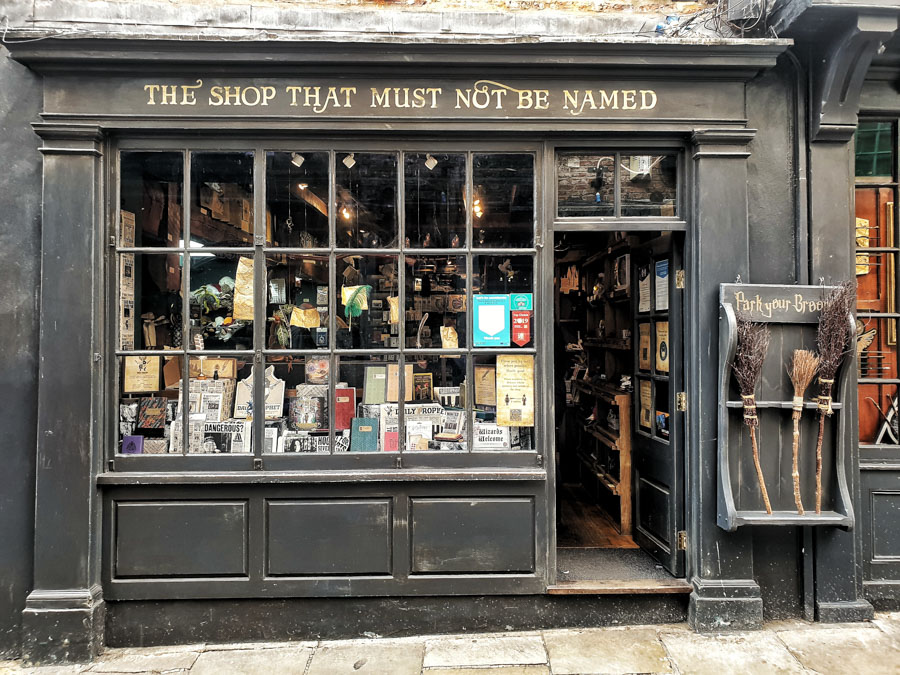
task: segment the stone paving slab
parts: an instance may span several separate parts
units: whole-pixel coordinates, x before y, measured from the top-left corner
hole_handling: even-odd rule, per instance
[[[306,648],[313,649],[319,644],[314,641],[287,641],[283,642],[252,642],[230,643],[210,643],[205,645],[203,652],[242,650],[279,649],[290,648]]]
[[[808,673],[774,633],[768,631],[719,635],[713,635],[684,632],[675,633],[662,631],[659,636],[678,672],[687,675],[721,675],[729,673],[741,673],[741,675],[802,674]]]
[[[422,675],[551,675],[550,667],[538,665],[530,665],[528,666],[499,666],[464,668],[438,668],[434,669],[428,668],[422,671]]]
[[[85,672],[96,673],[133,673],[175,673],[189,670],[204,649],[204,645],[185,645],[177,646],[114,649],[105,651]]]
[[[673,673],[672,668],[662,644],[658,638],[658,630],[651,628],[623,628],[619,629],[589,629],[544,633],[544,639],[549,656],[550,667],[554,675],[610,675],[634,673]]]
[[[190,670],[191,675],[221,675],[225,673],[232,675],[270,675],[274,673],[281,675],[304,675],[310,658],[313,652],[312,647],[283,647],[246,650],[233,649],[206,651],[201,654]]]
[[[365,641],[348,641],[323,643],[316,649],[306,675],[334,675],[340,673],[357,673],[361,675],[419,675],[422,669],[424,649],[422,640],[367,640]]]
[[[547,657],[542,638],[538,635],[512,636],[437,637],[426,640],[425,645],[424,668],[445,668],[500,665],[547,665]]]
[[[877,627],[888,635],[892,637],[897,647],[900,648],[900,613],[877,615],[873,623]]]
[[[888,674],[895,675],[900,674],[900,651],[893,637],[872,624],[861,626],[856,624],[852,627],[822,628],[815,630],[780,631],[777,635],[799,662],[808,668],[824,675],[847,673],[851,667],[853,672],[871,675]]]

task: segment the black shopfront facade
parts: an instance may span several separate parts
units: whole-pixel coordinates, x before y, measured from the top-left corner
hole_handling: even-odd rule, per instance
[[[847,421],[828,427],[836,464],[830,521],[727,521],[721,477],[721,283],[801,285],[845,278],[854,256],[849,246],[819,266],[820,244],[807,216],[809,191],[798,180],[817,160],[806,140],[804,72],[776,39],[641,44],[616,43],[573,45],[264,44],[219,46],[185,42],[50,40],[13,47],[13,57],[42,76],[43,107],[32,128],[41,140],[42,184],[40,344],[33,583],[22,617],[23,652],[37,660],[87,659],[102,645],[399,633],[689,620],[699,630],[759,627],[765,618],[798,615],[833,622],[870,617],[859,561],[859,487],[852,394],[844,400]],[[561,241],[611,242],[615,232],[676,241],[666,314],[674,365],[654,412],[666,410],[666,475],[633,484],[634,522],[673,581],[657,590],[564,594],[557,566],[557,440],[558,256]],[[597,164],[590,190],[610,209],[564,210],[558,187],[574,156]],[[673,182],[643,210],[629,206],[631,174],[651,175],[662,165]],[[759,510],[737,477],[737,512]],[[615,157],[613,180],[602,183],[598,158]],[[831,140],[826,151],[849,158],[849,143]],[[785,485],[777,455],[769,469],[772,484]],[[850,237],[835,215],[834,237]]]

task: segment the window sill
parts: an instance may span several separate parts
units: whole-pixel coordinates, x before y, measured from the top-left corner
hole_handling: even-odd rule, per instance
[[[432,481],[544,481],[547,477],[546,470],[536,468],[532,469],[438,469],[433,470],[417,469],[368,470],[354,471],[344,470],[296,471],[168,472],[106,472],[97,476],[97,484],[101,486],[128,485],[140,485],[253,484],[340,483],[405,482]]]

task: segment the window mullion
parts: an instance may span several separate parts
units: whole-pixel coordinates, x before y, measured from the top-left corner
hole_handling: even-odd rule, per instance
[[[336,241],[336,152],[332,150],[328,152],[329,158],[328,174],[329,178],[327,218],[328,218],[328,277],[327,281],[328,293],[328,357],[329,361],[328,396],[329,426],[330,432],[329,449],[333,455],[336,450],[335,407],[336,403],[335,392],[336,378],[340,378],[340,357],[335,355],[336,345],[337,323],[336,319],[337,303],[336,272],[337,268],[335,251]]]
[[[182,339],[181,388],[180,392],[182,416],[181,422],[181,455],[189,454],[190,426],[190,363],[188,354],[191,338],[190,309],[190,258],[189,253],[191,237],[190,227],[191,205],[191,181],[192,157],[191,152],[186,150],[183,154],[182,220]]]
[[[466,384],[465,401],[463,405],[466,433],[466,448],[469,454],[473,453],[474,431],[474,381],[473,348],[473,256],[474,238],[473,215],[474,185],[474,153],[467,151],[466,170],[466,197],[465,201],[466,209],[465,217],[466,223],[466,245],[465,249],[466,261],[466,341],[465,346],[466,350],[465,363],[466,372],[465,379]]]
[[[264,151],[260,148],[255,148],[253,164],[253,221],[254,243],[253,255],[254,265],[254,315],[253,338],[255,374],[252,384],[253,388],[254,414],[251,425],[253,456],[260,457],[264,448],[264,432],[266,417],[266,400],[264,382],[267,363],[262,353],[266,341],[267,273],[264,247],[266,243],[266,215],[265,192],[266,167]]]

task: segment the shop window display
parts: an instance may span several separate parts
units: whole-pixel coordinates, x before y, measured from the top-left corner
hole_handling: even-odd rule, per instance
[[[186,458],[227,454],[250,461],[303,462],[301,457],[372,454],[372,460],[387,453],[454,454],[535,451],[535,340],[534,156],[529,154],[290,150],[168,153],[168,157],[123,152],[120,161],[131,173],[123,178],[116,283],[120,297],[117,363],[119,419],[117,456],[161,454]],[[141,238],[147,217],[134,200],[148,184],[171,183],[158,191],[170,200],[155,230],[166,236]],[[254,195],[254,171],[265,173],[260,194]],[[178,218],[190,214],[186,228]]]

